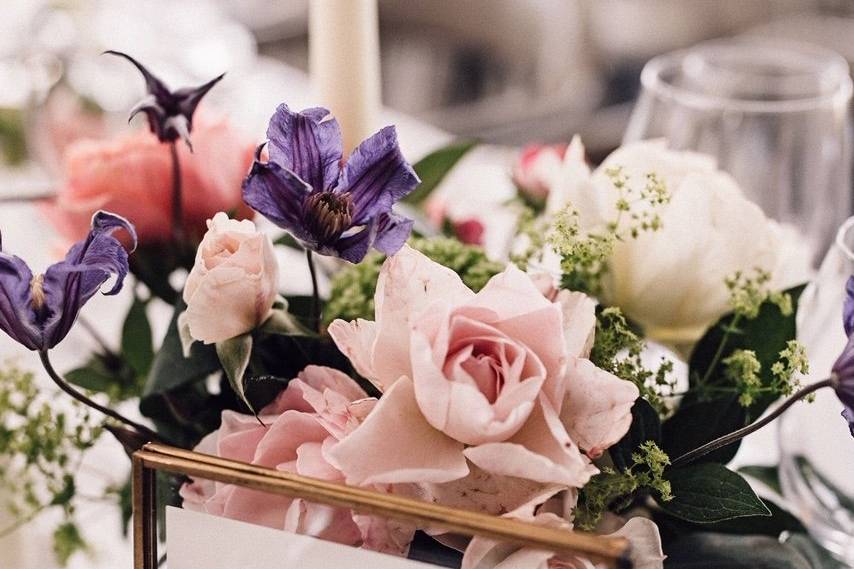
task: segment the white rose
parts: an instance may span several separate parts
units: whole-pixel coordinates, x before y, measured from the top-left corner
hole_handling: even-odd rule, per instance
[[[646,183],[646,175],[653,171],[664,184],[672,197],[669,203],[657,208],[663,226],[658,231],[643,231],[635,238],[628,237],[618,243],[608,264],[602,300],[605,304],[618,306],[632,319],[641,324],[650,338],[670,344],[684,344],[696,341],[713,322],[728,311],[729,292],[723,281],[737,271],[751,273],[758,268],[772,273],[771,288],[779,289],[805,282],[809,273],[809,252],[796,232],[767,218],[757,205],[748,200],[732,177],[717,168],[713,158],[701,154],[668,150],[663,139],[629,144],[613,152],[596,171],[589,173],[576,164],[567,166],[565,178],[552,194],[548,209],[553,213],[569,202],[579,210],[581,225],[586,229],[601,228],[605,222],[615,219],[618,191],[605,171],[613,167],[621,167],[636,198]],[[644,208],[646,204],[634,204],[634,208]]]

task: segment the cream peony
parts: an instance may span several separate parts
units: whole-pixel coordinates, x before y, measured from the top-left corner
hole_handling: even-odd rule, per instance
[[[208,229],[198,249],[195,264],[188,277],[183,294],[188,309],[181,315],[180,327],[194,340],[208,344],[224,341],[250,331],[265,321],[269,315],[278,291],[278,266],[269,237],[257,231],[254,224],[247,220],[240,221],[229,219],[225,213],[219,212],[208,223]]]
[[[658,209],[663,226],[657,231],[642,231],[637,238],[627,237],[617,245],[609,262],[601,300],[606,304],[619,306],[631,318],[642,325],[649,338],[671,344],[695,342],[713,322],[727,311],[729,294],[723,280],[737,271],[751,272],[757,268],[771,272],[773,288],[785,288],[806,280],[809,273],[809,254],[790,230],[767,218],[757,205],[748,200],[732,177],[717,168],[712,157],[695,153],[668,150],[663,140],[631,143],[613,152],[597,170],[590,172],[577,152],[568,152],[562,177],[550,193],[547,211],[553,214],[569,203],[579,211],[581,225],[584,230],[601,230],[604,224],[616,218],[617,190],[606,173],[607,169],[620,166],[636,196],[646,184],[646,174],[653,172],[664,182],[671,196],[671,201]]]

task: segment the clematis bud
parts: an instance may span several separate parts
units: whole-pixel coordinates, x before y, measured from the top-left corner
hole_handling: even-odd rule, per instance
[[[200,86],[183,88],[172,91],[164,83],[133,57],[119,51],[109,50],[103,53],[124,57],[139,70],[145,81],[148,95],[131,109],[129,120],[141,112],[146,114],[151,132],[155,134],[161,142],[172,142],[180,138],[192,150],[191,136],[193,115],[202,98],[223,78],[224,73]]]

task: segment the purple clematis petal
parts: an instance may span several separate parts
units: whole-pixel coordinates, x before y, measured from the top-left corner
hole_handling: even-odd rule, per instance
[[[854,274],[848,280],[846,284],[846,298],[843,309],[843,322],[846,335],[850,337],[854,331]]]
[[[854,436],[854,334],[851,333],[854,329],[854,275],[847,281],[846,288],[847,296],[843,310],[843,321],[846,333],[849,338],[845,347],[833,366],[831,372],[831,377],[836,394],[845,407],[842,415],[848,422],[852,436]]]
[[[396,130],[392,125],[384,128],[364,141],[355,149],[342,170],[336,191],[349,193],[353,203],[353,223],[360,224],[381,213],[388,213],[394,204],[413,190],[420,182],[416,173],[403,156],[398,145]]]
[[[15,256],[0,252],[0,328],[14,340],[32,350],[37,350],[41,342],[41,330],[32,322],[30,302],[30,288],[33,276],[29,268],[23,260]]]
[[[243,198],[248,205],[265,216],[277,225],[291,232],[296,238],[304,241],[311,240],[311,235],[306,231],[303,220],[303,203],[313,189],[293,173],[277,164],[272,162],[264,164],[256,160],[249,175],[243,184]]]
[[[275,163],[289,170],[316,191],[330,189],[336,182],[343,151],[340,127],[327,109],[318,107],[305,110],[299,113],[292,112],[286,104],[281,104],[271,119],[267,131],[269,142],[270,161]]]
[[[0,253],[0,305],[0,327],[14,339],[31,350],[48,350],[65,338],[83,306],[111,276],[115,275],[116,281],[106,294],[110,295],[118,293],[128,272],[128,254],[119,241],[111,235],[119,229],[127,230],[132,240],[132,248],[136,248],[136,235],[133,226],[122,217],[99,210],[93,217],[91,230],[87,237],[73,246],[64,260],[49,267],[45,274],[33,276],[26,264],[19,258]]]
[[[398,252],[410,235],[414,224],[414,220],[392,213],[379,215],[377,223],[377,236],[374,245],[375,248],[386,255],[392,255]]]
[[[334,253],[337,256],[351,263],[358,263],[366,256],[375,240],[377,231],[376,224],[372,222],[365,226],[354,228],[349,235],[346,235],[338,240],[334,245],[334,251],[330,251],[330,254]]]

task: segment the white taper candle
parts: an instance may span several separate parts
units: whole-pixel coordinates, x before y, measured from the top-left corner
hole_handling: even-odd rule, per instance
[[[329,108],[339,121],[343,135],[345,154],[349,154],[358,143],[378,129],[377,123],[381,104],[379,34],[377,0],[311,0],[309,20],[310,70],[312,83],[321,104]]]

